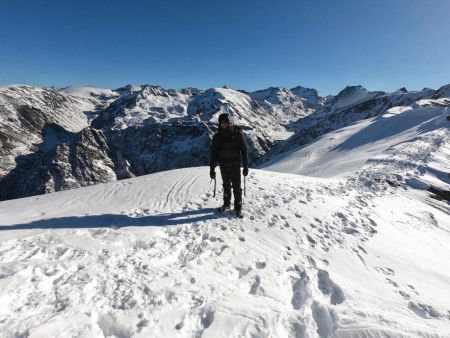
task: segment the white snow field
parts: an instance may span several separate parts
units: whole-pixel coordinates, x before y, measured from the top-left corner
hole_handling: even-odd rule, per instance
[[[265,170],[250,169],[244,201],[244,219],[236,219],[231,211],[221,215],[213,211],[221,202],[220,176],[215,199],[207,167],[179,169],[116,182],[0,203],[0,337],[314,337],[450,337],[450,202],[430,197],[427,187],[450,190],[450,122],[446,121],[447,110],[439,100],[428,100],[419,105],[392,109],[386,114],[325,135],[313,144],[283,156]]]

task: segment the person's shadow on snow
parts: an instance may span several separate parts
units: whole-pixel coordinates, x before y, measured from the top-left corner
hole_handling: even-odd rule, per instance
[[[11,230],[38,229],[53,229],[76,228],[89,228],[108,227],[113,228],[135,226],[169,226],[211,220],[220,217],[214,208],[205,208],[205,209],[185,211],[177,213],[150,215],[144,215],[137,217],[132,217],[127,215],[113,214],[74,216],[55,218],[37,220],[29,223],[0,226],[0,231]]]

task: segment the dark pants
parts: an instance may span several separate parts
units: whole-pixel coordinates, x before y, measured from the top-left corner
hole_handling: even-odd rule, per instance
[[[235,208],[240,208],[242,204],[242,191],[241,186],[240,163],[238,162],[229,162],[220,164],[220,168],[223,182],[223,194],[224,204],[230,205],[231,199],[231,185],[233,188],[234,200],[234,204]]]

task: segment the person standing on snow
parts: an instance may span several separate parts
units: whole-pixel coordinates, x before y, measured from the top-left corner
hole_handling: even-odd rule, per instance
[[[242,194],[240,169],[241,159],[243,166],[243,175],[248,176],[248,156],[247,147],[241,130],[230,125],[229,114],[221,114],[219,117],[219,131],[213,137],[210,148],[210,178],[216,179],[215,169],[216,163],[219,163],[223,184],[223,204],[219,209],[220,213],[230,209],[231,195],[231,187],[233,187],[234,201],[234,209],[237,216],[241,217],[242,203]]]

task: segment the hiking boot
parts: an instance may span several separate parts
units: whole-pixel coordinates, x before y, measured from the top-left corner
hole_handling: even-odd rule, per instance
[[[235,213],[237,217],[242,217],[242,207],[239,203],[238,205],[235,205],[234,208]]]
[[[230,209],[230,204],[228,204],[224,203],[221,207],[218,208],[218,211],[224,213],[222,212],[226,212],[225,211]]]

